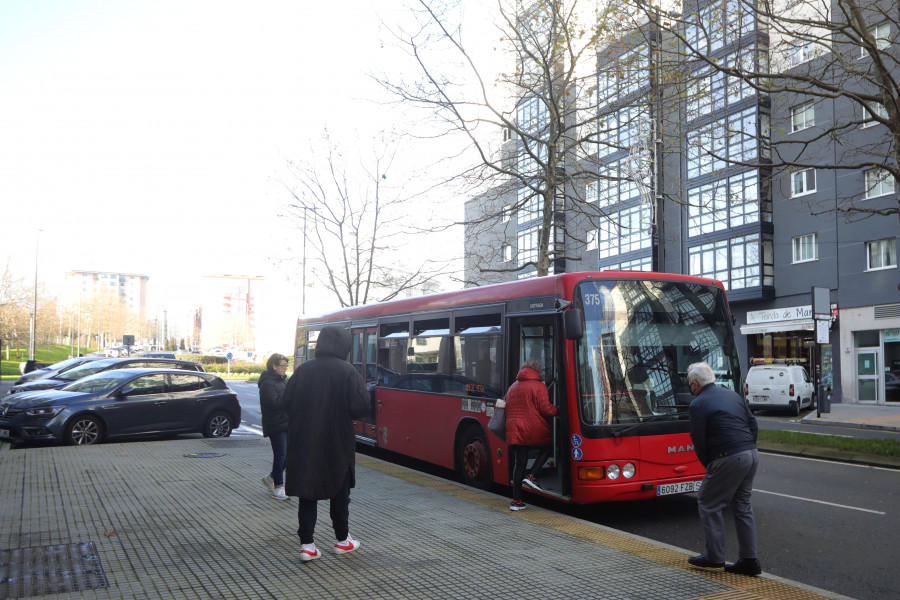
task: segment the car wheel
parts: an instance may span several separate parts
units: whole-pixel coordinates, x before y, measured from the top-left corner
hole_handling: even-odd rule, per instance
[[[203,428],[203,435],[207,438],[216,438],[229,437],[232,431],[232,427],[230,418],[225,412],[216,412],[209,416],[206,421]]]
[[[65,442],[72,445],[91,445],[99,443],[103,441],[105,435],[103,423],[97,418],[89,415],[82,415],[74,417],[68,424],[65,433]]]
[[[800,414],[800,407],[801,399],[800,401],[799,397],[797,401],[793,403],[793,412],[794,416],[799,416]]]
[[[492,481],[491,472],[490,452],[486,434],[480,427],[473,425],[466,430],[458,447],[457,465],[466,484],[481,489],[486,489]]]

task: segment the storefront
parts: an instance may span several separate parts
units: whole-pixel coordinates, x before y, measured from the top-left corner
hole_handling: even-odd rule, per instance
[[[740,325],[740,333],[746,336],[749,365],[780,361],[796,363],[805,367],[812,377],[815,377],[816,354],[815,325],[811,305],[780,308],[746,312],[746,324]],[[834,384],[833,352],[831,344],[821,344],[822,385],[831,388]]]
[[[844,396],[860,403],[887,404],[900,404],[900,304],[848,309],[841,311],[841,345],[846,359],[843,364],[844,385],[843,390]]]

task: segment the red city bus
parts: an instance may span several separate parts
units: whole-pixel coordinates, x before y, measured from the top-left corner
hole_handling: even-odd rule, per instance
[[[560,415],[553,420],[555,451],[538,478],[546,496],[577,503],[632,500],[696,491],[705,472],[694,452],[689,435],[688,406],[692,398],[686,378],[687,365],[703,360],[713,367],[719,384],[737,390],[741,377],[730,313],[723,284],[713,280],[661,273],[612,271],[563,274],[343,309],[298,321],[295,365],[313,356],[318,332],[325,324],[348,327],[354,340],[350,360],[365,376],[371,399],[369,415],[354,424],[357,441],[459,471],[467,484],[483,488],[492,483],[510,485],[506,444],[486,430],[497,399],[501,398],[525,360],[538,360],[544,365],[543,378]]]

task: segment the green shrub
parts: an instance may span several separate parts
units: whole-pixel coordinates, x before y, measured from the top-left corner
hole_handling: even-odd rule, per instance
[[[243,363],[232,363],[230,369],[230,373],[234,374],[238,373],[247,374],[255,374],[259,375],[265,371],[265,364]],[[221,374],[227,374],[229,369],[227,364],[204,364],[204,368],[207,372]]]

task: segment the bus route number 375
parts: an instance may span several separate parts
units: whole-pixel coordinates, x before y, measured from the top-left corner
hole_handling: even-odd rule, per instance
[[[700,489],[702,481],[689,481],[670,484],[663,484],[657,485],[657,496],[698,492]]]

